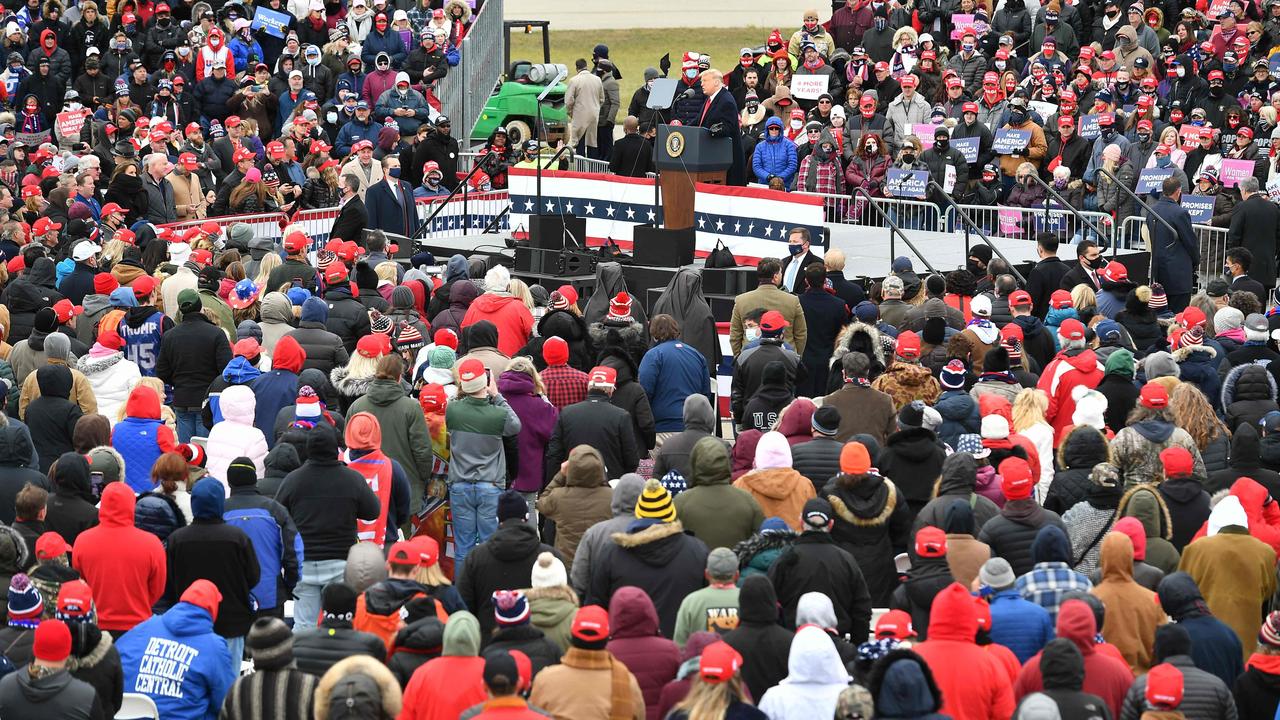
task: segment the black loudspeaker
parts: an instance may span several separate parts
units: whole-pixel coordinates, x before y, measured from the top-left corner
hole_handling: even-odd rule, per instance
[[[585,219],[570,215],[531,215],[528,220],[529,228],[529,242],[532,247],[554,250],[560,250],[566,247],[585,247],[586,241]]]
[[[633,255],[635,265],[666,267],[678,267],[693,263],[695,241],[695,230],[691,228],[674,230],[640,225],[633,229]]]
[[[713,295],[735,295],[736,279],[730,268],[705,268],[701,269],[702,287],[704,294]]]

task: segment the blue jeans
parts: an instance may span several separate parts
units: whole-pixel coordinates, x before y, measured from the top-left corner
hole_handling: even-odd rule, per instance
[[[230,655],[230,660],[233,671],[236,677],[239,677],[241,673],[241,666],[244,654],[245,644],[245,636],[231,638],[224,638]]]
[[[449,494],[454,534],[455,548],[455,577],[461,568],[467,555],[474,546],[484,541],[494,533],[497,527],[497,503],[503,490],[493,483],[483,482],[468,483],[458,482],[451,485]]]
[[[321,608],[321,592],[325,585],[342,581],[346,563],[345,559],[303,561],[300,579],[295,587],[294,594],[296,598],[293,615],[294,631],[316,627]]]
[[[189,443],[192,437],[207,437],[208,429],[204,427],[200,411],[175,411],[179,443]]]

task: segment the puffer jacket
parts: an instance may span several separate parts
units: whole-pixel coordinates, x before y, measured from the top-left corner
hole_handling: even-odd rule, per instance
[[[982,525],[977,539],[990,545],[992,555],[1005,558],[1013,569],[1014,574],[1019,576],[1029,572],[1034,564],[1031,551],[1032,542],[1041,528],[1050,525],[1056,526],[1066,534],[1067,529],[1058,514],[1043,508],[1032,499],[1007,501],[999,516]]]
[[[294,638],[294,657],[298,669],[318,677],[323,676],[328,669],[343,659],[351,656],[364,655],[383,661],[387,655],[387,648],[377,635],[354,630],[350,619],[324,618],[318,626],[298,632]]]
[[[1001,514],[1001,508],[989,499],[976,492],[977,474],[976,461],[967,453],[952,453],[943,462],[940,477],[935,486],[933,497],[915,517],[912,527],[913,534],[926,525],[942,528],[945,522],[946,511],[953,501],[961,500],[971,505],[973,511],[975,532],[979,531],[992,519]]]
[[[569,366],[587,373],[593,366],[596,356],[594,345],[589,335],[587,325],[582,318],[566,310],[550,310],[537,322],[538,337],[530,341],[530,346],[537,342],[539,352],[531,353],[541,370],[545,362],[540,351],[542,339],[554,336],[564,339],[569,346]]]
[[[749,492],[762,509],[766,516],[779,516],[798,532],[802,527],[800,516],[802,507],[807,500],[816,496],[811,482],[792,468],[789,447],[780,433],[771,432],[764,435],[757,446],[755,460],[755,469],[739,477],[732,485]]]
[[[770,117],[765,123],[765,135],[762,142],[757,143],[752,154],[752,170],[758,183],[767,184],[770,177],[780,177],[788,190],[792,189],[798,169],[797,153],[795,143],[785,137],[785,132],[780,133],[777,137],[770,136],[769,132],[772,127],[784,128],[782,120],[776,117]]]
[[[188,522],[177,502],[173,497],[157,491],[140,494],[136,501],[134,522],[135,526],[156,536],[161,542],[165,542],[174,531],[187,526]]]
[[[934,407],[944,419],[936,430],[938,439],[950,447],[955,448],[958,444],[960,435],[968,433],[976,434],[980,432],[981,418],[977,402],[966,391],[961,390],[947,390],[940,395]]]
[[[1183,689],[1182,698],[1177,710],[1185,718],[1218,718],[1226,720],[1237,717],[1236,706],[1229,687],[1214,675],[1199,668],[1190,655],[1181,654],[1164,657],[1164,662],[1172,665],[1181,672]],[[1148,676],[1142,675],[1135,680],[1126,695],[1118,720],[1139,720],[1145,713]]]
[[[629,669],[638,682],[645,699],[647,720],[661,720],[658,715],[659,700],[663,686],[675,677],[680,665],[680,654],[676,644],[660,635],[658,617],[652,601],[641,589],[633,587],[621,587],[613,594],[609,606],[611,637],[606,649]]]
[[[898,583],[898,573],[893,560],[894,556],[906,551],[910,535],[910,512],[905,499],[892,481],[873,473],[854,475],[840,473],[826,485],[820,495],[829,501],[835,513],[832,534],[838,545],[854,556],[864,576],[873,604],[877,607],[885,607]]]
[[[1037,604],[1024,599],[1016,589],[1011,587],[993,593],[987,598],[991,615],[991,628],[989,632],[992,641],[1008,648],[1014,653],[1020,663],[1024,663],[1041,650],[1054,635],[1054,625],[1049,612]]]
[[[114,426],[119,408],[124,405],[134,384],[142,375],[136,363],[127,360],[122,352],[116,351],[102,357],[82,356],[75,365],[88,382],[98,405],[98,413],[107,417],[110,423]]]
[[[1199,450],[1191,436],[1183,429],[1158,418],[1151,418],[1121,429],[1110,443],[1112,462],[1120,469],[1126,487],[1140,483],[1159,483],[1164,477],[1163,466],[1159,458],[1160,452],[1169,447],[1178,446],[1188,450],[1194,459],[1194,475],[1201,478],[1206,476],[1204,463]]]
[[[730,461],[728,451],[723,442],[715,437],[707,436],[697,442],[690,454],[689,463],[691,474],[686,477],[688,489],[678,494],[674,500],[677,514],[686,530],[704,542],[710,550],[719,547],[733,547],[751,537],[764,520],[764,513],[759,503],[744,489],[731,485]]]
[[[1218,409],[1221,402],[1221,384],[1217,369],[1219,359],[1214,348],[1208,345],[1196,345],[1179,348],[1171,353],[1180,368],[1180,380],[1194,385],[1201,390],[1214,408]]]
[[[397,632],[392,646],[388,652],[387,666],[395,676],[401,687],[405,687],[416,670],[430,660],[441,655],[444,626],[434,613],[409,622]]]
[[[256,401],[253,391],[248,386],[236,385],[228,388],[221,393],[220,408],[224,419],[210,430],[206,444],[207,454],[206,468],[210,476],[218,479],[227,488],[226,472],[232,461],[239,457],[247,457],[253,460],[257,472],[261,475],[265,470],[264,463],[268,450],[265,434],[254,426]]]
[[[517,625],[497,628],[493,635],[489,637],[480,655],[486,658],[514,651],[522,651],[531,663],[531,673],[535,677],[546,667],[558,664],[563,652],[557,644],[545,636],[541,630],[529,623],[522,623]]]
[[[571,450],[564,470],[556,475],[537,501],[537,511],[556,522],[555,546],[567,565],[571,565],[576,548],[586,530],[596,523],[612,517],[611,505],[612,493],[608,485],[603,460],[599,452],[590,446],[581,445]]]
[[[1132,487],[1122,496],[1115,512],[1116,518],[1133,517],[1143,525],[1146,546],[1144,561],[1149,565],[1159,569],[1167,575],[1176,571],[1180,554],[1170,541],[1172,534],[1172,522],[1169,509],[1155,485],[1140,485]]]
[[[1063,468],[1056,472],[1043,503],[1045,508],[1061,515],[1086,497],[1092,484],[1088,476],[1095,465],[1108,461],[1109,451],[1106,438],[1102,433],[1090,426],[1076,426],[1058,448],[1058,467]]]
[[[1260,437],[1255,425],[1242,423],[1235,431],[1231,439],[1230,461],[1227,468],[1209,473],[1204,485],[1205,490],[1210,493],[1215,493],[1229,489],[1240,477],[1249,477],[1260,483],[1272,493],[1273,497],[1280,496],[1280,473],[1262,466]]]
[[[1221,405],[1227,426],[1233,433],[1242,425],[1256,425],[1267,412],[1278,410],[1276,381],[1264,365],[1246,364],[1231,368],[1221,385]]]
[[[1241,642],[1231,627],[1212,615],[1209,608],[1193,578],[1185,572],[1175,572],[1163,579],[1157,589],[1157,595],[1161,606],[1174,622],[1186,631],[1191,641],[1191,655],[1197,667],[1216,676],[1229,687],[1233,684],[1243,671]]]

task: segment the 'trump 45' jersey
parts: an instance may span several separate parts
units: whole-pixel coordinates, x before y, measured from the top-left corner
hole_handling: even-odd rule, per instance
[[[142,322],[134,326],[130,325],[128,314],[119,324],[117,331],[125,341],[124,354],[127,359],[136,363],[143,377],[155,377],[156,367],[166,316],[157,309]]]

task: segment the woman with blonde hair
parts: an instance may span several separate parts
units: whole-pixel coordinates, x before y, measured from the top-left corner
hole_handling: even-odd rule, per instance
[[[740,672],[743,662],[742,656],[730,645],[721,640],[706,647],[700,656],[698,670],[684,699],[677,704],[668,716],[668,720],[765,720],[768,716],[751,704]]]
[[[1052,426],[1047,423],[1045,416],[1049,405],[1047,396],[1044,391],[1036,388],[1024,388],[1017,395],[1012,407],[1013,431],[1026,437],[1033,443],[1040,458],[1046,459],[1040,463],[1040,477],[1037,484],[1037,498],[1045,498],[1054,476],[1053,463],[1046,460],[1053,457],[1054,439]]]
[[[165,397],[164,383],[159,378],[143,376],[137,381],[136,385],[145,385],[152,388],[161,399]],[[171,407],[162,403],[161,408],[161,421],[176,433],[176,416]],[[126,404],[121,404],[116,414],[112,425],[121,421],[127,416]]]
[[[335,367],[330,374],[330,380],[339,397],[340,410],[345,417],[348,409],[358,398],[362,397],[375,379],[379,359],[390,352],[389,342],[385,347],[379,345],[379,338],[386,336],[366,335],[357,345],[356,351],[350,354],[347,364],[342,367]]]
[[[532,313],[535,309],[535,302],[529,287],[524,281],[514,278],[510,282],[508,290],[511,295],[521,300],[527,309]]]
[[[113,238],[106,243],[100,256],[98,262],[98,267],[101,272],[109,272],[111,268],[122,260],[127,249],[130,245],[121,240]]]
[[[380,296],[389,303],[391,302],[391,294],[397,284],[399,271],[399,267],[397,263],[393,261],[385,261],[378,264],[373,268],[378,278],[377,289]]]
[[[1223,421],[1219,419],[1203,392],[1194,383],[1182,382],[1170,394],[1169,409],[1175,424],[1190,434],[1204,462],[1206,472],[1210,473],[1227,468],[1231,439],[1231,433]]]
[[[282,288],[267,288],[267,283],[272,271],[279,267],[283,262],[277,253],[271,252],[263,256],[258,265],[258,273],[254,280],[255,284],[264,289],[264,292],[271,292],[282,291]]]
[[[1097,302],[1096,293],[1089,285],[1081,283],[1075,286],[1071,291],[1072,305],[1076,310],[1082,322],[1087,325],[1089,321],[1097,311]]]

